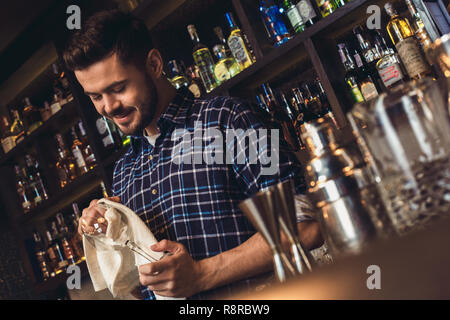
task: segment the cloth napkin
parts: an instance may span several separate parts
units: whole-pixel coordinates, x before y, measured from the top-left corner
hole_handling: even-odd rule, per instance
[[[106,234],[91,235],[83,234],[83,245],[88,269],[95,291],[99,291],[108,288],[111,293],[114,297],[124,298],[131,297],[130,293],[139,285],[139,277],[138,266],[150,263],[147,259],[136,253],[131,250],[125,244],[128,239],[133,242],[149,255],[159,260],[165,255],[161,252],[154,252],[149,247],[157,242],[156,238],[141,219],[129,208],[119,203],[105,199],[100,199],[96,205],[106,208],[105,219],[108,223]],[[179,298],[164,297],[156,295],[157,299],[164,300],[181,299]]]

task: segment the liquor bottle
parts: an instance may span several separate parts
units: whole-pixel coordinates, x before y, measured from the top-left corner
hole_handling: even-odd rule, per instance
[[[426,57],[429,64],[432,60],[430,56],[430,52],[432,41],[427,31],[426,30],[423,22],[418,11],[411,0],[405,0],[413,21],[412,23],[416,37],[421,45]]]
[[[61,110],[61,100],[56,93],[55,95],[54,93],[53,98],[53,99],[50,106],[51,111],[52,115],[57,113],[57,112]]]
[[[293,4],[291,0],[283,0],[283,7],[290,22],[295,32],[298,33],[304,31],[304,23],[300,14],[297,7]]]
[[[298,150],[302,147],[302,142],[299,138],[297,131],[294,124],[297,116],[292,110],[292,108],[289,104],[284,94],[281,91],[280,95],[281,105],[283,110],[286,114],[288,116],[289,120],[286,119],[287,122],[286,127],[289,134],[287,141],[290,145],[293,150]]]
[[[210,50],[204,45],[200,41],[198,34],[194,25],[188,25],[187,29],[190,35],[191,39],[194,43],[193,52],[193,58],[195,63],[198,67],[200,76],[202,80],[204,86],[207,93],[211,92],[214,88],[218,86],[214,74],[214,61],[211,54]]]
[[[25,106],[23,110],[23,115],[26,127],[27,127],[27,132],[28,136],[31,133],[41,125],[42,125],[42,121],[39,109],[31,103],[29,98],[28,97],[23,100],[25,101],[24,102]]]
[[[58,152],[57,157],[56,167],[58,175],[60,180],[60,185],[63,189],[68,183],[76,178],[76,165],[74,160],[66,148],[63,139],[62,135],[58,133],[56,136]]]
[[[332,115],[331,108],[331,106],[324,89],[320,80],[317,76],[314,81],[315,86],[318,90],[318,95],[321,106],[320,115],[321,117],[327,114],[328,114]]]
[[[283,138],[293,150],[298,150],[299,147],[297,141],[296,135],[292,136],[295,132],[291,119],[287,116],[287,112],[283,110],[279,102],[273,92],[271,88],[268,84],[262,84],[263,94],[271,116],[270,122],[276,127],[274,128],[280,127]]]
[[[69,237],[69,230],[65,222],[64,217],[61,213],[57,213],[56,216],[56,226],[57,228],[54,236],[55,238],[60,240],[60,243],[63,250],[64,256],[66,260],[70,264],[75,264],[76,262],[76,257],[74,251],[71,244],[68,239]],[[53,222],[52,224],[52,228],[54,226]]]
[[[213,47],[213,51],[218,61],[215,66],[214,71],[215,76],[217,81],[221,83],[233,77],[239,73],[241,69],[239,65],[233,57],[226,57],[225,47],[220,44]]]
[[[308,83],[304,83],[302,87],[303,87],[306,108],[310,114],[310,119],[316,119],[320,117],[321,115],[322,104],[319,95],[315,92],[312,91],[309,84]]]
[[[28,213],[33,207],[33,203],[30,201],[32,196],[28,191],[28,185],[22,170],[21,169],[18,165],[15,165],[14,168],[16,179],[16,190],[19,196],[20,202],[23,209],[24,213]]]
[[[401,18],[391,3],[387,2],[384,7],[387,13],[390,17],[387,27],[387,30],[392,41],[396,48],[401,60],[407,71],[409,77],[413,79],[419,79],[431,75],[431,71],[430,67],[423,56],[413,30],[406,18]]]
[[[366,64],[369,65],[376,64],[376,61],[381,58],[381,55],[371,43],[368,36],[368,33],[363,30],[362,26],[361,26],[357,26],[353,28],[353,32],[358,42],[360,51],[361,51],[363,57]]]
[[[11,130],[9,122],[7,117],[2,115],[1,120],[1,126],[2,130],[1,135],[1,141],[3,149],[5,154],[15,147],[16,143],[15,142],[15,137],[11,132]]]
[[[190,82],[188,89],[191,91],[195,98],[199,98],[205,94],[205,90],[202,84],[202,82],[199,76],[198,71],[198,67],[194,65],[192,66],[191,66],[186,69],[186,73],[189,78]]]
[[[56,94],[59,95],[60,99],[61,105],[63,105],[73,100],[73,96],[70,89],[70,85],[67,77],[64,71],[61,71],[58,65],[56,64],[52,64],[52,68],[54,75],[55,73],[54,89]]]
[[[96,163],[96,159],[88,140],[88,137],[84,128],[83,122],[81,119],[78,123],[78,127],[80,135],[79,137],[83,145],[81,149],[86,165],[89,170],[91,170],[97,165]]]
[[[233,56],[239,65],[241,70],[243,70],[250,66],[253,62],[250,54],[246,46],[243,36],[243,34],[240,29],[235,22],[234,18],[231,12],[225,13],[225,16],[227,21],[230,28],[230,35],[228,38],[227,42]]]
[[[83,151],[82,151],[85,147],[79,138],[74,126],[72,127],[71,128],[71,133],[72,141],[71,151],[77,165],[79,173],[81,175],[89,171],[84,158]]]
[[[356,71],[356,66],[349,53],[345,44],[341,42],[338,46],[338,51],[343,65],[346,72],[344,78],[346,83],[350,90],[350,92],[355,103],[363,102],[364,99],[362,94],[358,83],[358,79]]]
[[[272,0],[261,0],[259,8],[260,13],[263,20],[266,31],[273,42],[275,47],[277,47],[286,42],[291,38],[291,36],[283,21],[279,8]]]
[[[57,240],[53,238],[52,233],[48,230],[47,229],[45,233],[47,240],[47,252],[52,268],[54,271],[55,275],[57,275],[61,273],[68,264],[69,263],[65,260],[63,252]]]
[[[111,151],[122,148],[122,141],[119,134],[117,129],[114,123],[105,117],[103,116],[98,118],[96,122],[96,126],[103,144],[106,150],[111,150]]]
[[[101,186],[102,194],[104,198],[108,198],[109,196],[104,182],[102,181],[100,185]]]
[[[378,73],[385,88],[391,88],[399,84],[404,83],[405,75],[404,77],[405,72],[404,71],[397,53],[391,48],[387,44],[384,38],[378,30],[374,30],[374,36],[375,47],[382,57],[377,61],[376,66]]]
[[[301,123],[309,121],[306,114],[306,109],[305,100],[303,96],[303,92],[297,87],[291,89],[292,96],[291,103],[297,111],[298,115],[296,121]]]
[[[181,88],[182,87],[188,87],[189,84],[187,79],[184,75],[184,69],[182,63],[176,60],[170,60],[168,63],[168,76],[169,80],[172,84],[177,90]]]
[[[34,159],[33,159],[29,154],[25,155],[26,167],[26,172],[29,184],[33,188],[35,196],[34,202],[36,206],[44,200],[48,200],[48,195],[42,179],[39,170],[39,166],[38,162]]]
[[[335,1],[336,0],[316,0],[316,3],[322,16],[324,18],[335,11],[337,8],[338,7]]]
[[[52,115],[52,113],[50,105],[47,100],[44,103],[44,107],[40,110],[42,121],[43,119],[43,122],[47,121]]]
[[[34,245],[35,247],[34,249],[41,274],[42,278],[44,281],[50,278],[53,270],[51,268],[49,259],[45,250],[45,246],[40,235],[37,231],[34,231],[33,234]]]
[[[12,124],[10,128],[11,133],[15,138],[15,143],[16,145],[22,141],[24,140],[26,134],[24,126],[22,121],[20,118],[19,111],[17,110],[12,110],[13,119],[14,119]]]
[[[360,90],[365,100],[367,101],[378,96],[381,91],[378,86],[372,72],[370,72],[363,62],[361,57],[356,50],[353,54],[354,61],[356,62],[358,81],[360,88]]]
[[[338,8],[343,6],[348,2],[351,0],[334,0],[336,4],[336,5]]]
[[[315,23],[320,20],[320,18],[321,14],[316,5],[315,0],[300,0],[296,5],[297,8],[299,12],[303,22],[306,27],[313,25]]]
[[[73,213],[71,216],[72,222],[72,228],[71,232],[72,236],[70,240],[71,243],[74,250],[75,255],[77,259],[77,263],[81,262],[81,261],[85,260],[85,257],[83,247],[83,241],[81,236],[78,232],[78,227],[80,216],[80,211],[77,203],[72,203]]]
[[[229,57],[233,57],[232,53],[225,38],[223,34],[223,31],[221,27],[218,26],[213,29],[213,30],[217,37],[219,41],[218,45],[219,44],[220,44],[224,45],[225,49],[226,56]]]

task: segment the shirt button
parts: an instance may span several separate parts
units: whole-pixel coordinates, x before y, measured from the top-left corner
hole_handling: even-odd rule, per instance
[[[157,194],[157,190],[155,189],[153,189],[152,192],[153,195],[156,195]]]
[[[148,158],[150,159],[148,160],[150,160],[154,159],[153,158],[152,154],[151,156],[150,154]]]

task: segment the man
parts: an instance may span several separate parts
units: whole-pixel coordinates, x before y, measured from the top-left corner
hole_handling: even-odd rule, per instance
[[[195,100],[188,90],[176,91],[164,75],[162,58],[158,50],[152,47],[148,31],[143,23],[131,15],[114,11],[105,11],[92,16],[80,31],[72,37],[64,53],[65,63],[74,73],[85,92],[91,99],[98,113],[113,120],[124,134],[132,136],[131,146],[126,154],[115,165],[113,181],[114,200],[119,201],[133,210],[144,220],[159,242],[150,248],[155,251],[167,251],[173,254],[159,261],[139,267],[143,298],[154,299],[154,293],[163,296],[201,298],[211,298],[236,292],[236,288],[252,287],[262,275],[272,271],[272,256],[268,245],[239,209],[238,204],[263,188],[296,177],[298,191],[302,190],[301,169],[294,155],[286,152],[279,153],[279,167],[274,175],[262,175],[262,164],[240,163],[174,162],[172,151],[175,147],[174,132],[181,129],[190,133],[199,122],[204,130],[214,128],[223,132],[227,129],[260,129],[263,125],[245,102],[229,97],[219,97],[206,100]],[[107,227],[103,218],[104,211],[95,205],[98,200],[93,200],[88,208],[83,210],[79,232],[95,233],[94,224],[101,222],[97,231],[104,233]],[[298,229],[304,244],[310,249],[321,245],[322,239],[316,222],[299,215]]]

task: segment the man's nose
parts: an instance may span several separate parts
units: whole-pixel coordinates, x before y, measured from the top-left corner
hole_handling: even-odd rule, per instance
[[[117,99],[113,96],[115,95],[110,95],[106,94],[104,98],[104,110],[105,114],[110,116],[114,114],[114,110],[118,109],[120,106],[121,105],[120,100]]]

